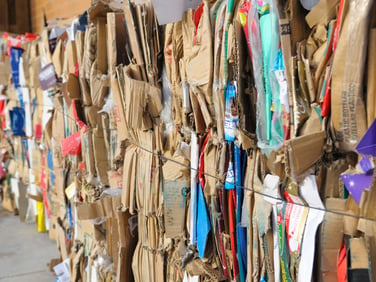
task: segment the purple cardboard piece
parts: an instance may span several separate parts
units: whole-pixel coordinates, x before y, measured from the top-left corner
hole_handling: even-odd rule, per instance
[[[359,206],[360,202],[362,193],[365,189],[369,189],[371,185],[372,181],[373,175],[359,174],[343,174],[342,173],[341,178],[346,188],[357,203]]]
[[[364,173],[368,174],[372,171],[374,167],[372,162],[371,159],[365,156],[363,156],[361,160],[360,159],[359,164]]]
[[[57,82],[56,75],[53,64],[51,63],[40,69],[39,74],[39,79],[42,90],[46,90],[56,85]]]
[[[356,151],[361,154],[366,155],[376,156],[376,119],[375,119],[370,126],[356,147]]]

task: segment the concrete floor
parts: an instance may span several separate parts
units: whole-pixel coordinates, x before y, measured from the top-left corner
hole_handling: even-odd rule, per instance
[[[47,233],[38,233],[36,224],[21,223],[18,217],[5,211],[2,207],[0,201],[0,282],[22,282],[27,281],[52,282],[56,279],[54,273],[50,271],[47,265],[51,259],[60,257],[55,242],[50,240]]]

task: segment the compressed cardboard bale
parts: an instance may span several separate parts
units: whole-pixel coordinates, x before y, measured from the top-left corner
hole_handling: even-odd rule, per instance
[[[9,77],[11,73],[10,66],[10,61],[9,57],[5,57],[4,60],[0,61],[0,84],[5,85],[7,85]]]
[[[129,63],[126,52],[124,46],[126,46],[126,35],[124,21],[124,13],[107,13],[107,56],[109,75],[114,74],[116,66],[121,64],[128,65]]]
[[[125,104],[124,100],[123,89],[119,86],[124,84],[122,72],[122,68],[118,67],[116,71],[118,76],[111,76],[111,88],[112,96],[114,100],[114,110],[116,118],[116,123],[118,131],[118,144],[120,145],[122,141],[128,138],[128,127],[126,121]]]
[[[86,116],[88,123],[92,128],[92,144],[93,148],[94,162],[96,174],[99,178],[99,180],[104,186],[108,186],[108,179],[107,172],[109,169],[109,164],[106,151],[104,136],[104,131],[102,127],[102,114],[98,113],[100,108],[93,106],[85,108]]]

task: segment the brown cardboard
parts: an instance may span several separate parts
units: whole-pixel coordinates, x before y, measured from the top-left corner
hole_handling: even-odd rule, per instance
[[[44,131],[43,129],[44,135],[44,136],[46,144],[51,151],[52,151],[52,146],[51,142],[53,133],[52,134],[53,129],[52,131],[54,116],[53,118],[54,114],[53,112],[52,114],[45,126]]]
[[[29,161],[31,161],[30,166],[33,172],[35,179],[35,181],[34,179],[36,185],[40,185],[41,172],[42,162],[42,158],[41,151],[38,149],[32,149],[32,159]]]
[[[81,244],[81,246],[75,246],[74,250],[70,253],[70,258],[69,256],[70,262],[70,269],[71,279],[74,281],[78,281],[81,279],[80,266],[82,259],[83,261],[84,253],[84,248]]]
[[[123,175],[123,169],[121,168],[117,171],[108,171],[109,186],[112,188],[117,188],[122,187]]]
[[[108,245],[111,250],[114,265],[113,268],[113,273],[117,273],[118,272],[119,246],[119,225],[117,217],[117,212],[120,207],[121,203],[121,197],[111,197],[112,212],[111,223],[111,228],[109,231],[111,237],[110,241],[111,241],[110,245]]]
[[[39,80],[38,76],[40,67],[40,58],[41,57],[37,56],[29,59],[29,74],[30,78],[29,79],[29,83],[30,87],[39,87]],[[35,46],[37,46],[36,44]]]
[[[71,99],[80,99],[81,97],[81,93],[80,89],[79,78],[75,75],[69,72],[67,84],[67,88],[68,94]]]
[[[342,244],[343,238],[343,217],[342,215],[326,212],[325,217],[320,229],[320,233],[319,264],[319,281],[324,281],[333,282],[337,281],[337,260],[340,248]],[[325,209],[341,212],[345,212],[345,200],[341,199],[329,198],[325,201]]]
[[[317,5],[315,5],[313,9],[309,12],[305,18],[307,23],[308,24],[310,28],[312,28],[316,25],[321,24],[327,25],[330,21],[331,20],[335,18],[337,13],[337,8],[340,1],[338,0],[320,0]]]
[[[22,178],[23,173],[24,155],[23,156],[24,151],[21,139],[21,137],[17,137],[13,139],[14,152],[15,156],[14,156],[17,163],[17,169],[19,173],[19,174]]]
[[[290,0],[286,2],[285,9],[285,13],[289,18],[291,26],[291,40],[292,54],[295,55],[296,53],[296,44],[301,41],[307,38],[309,34],[309,28],[306,23],[304,18],[307,12],[301,5],[299,0]]]
[[[368,52],[368,58],[367,62],[368,66],[367,73],[368,73],[367,78],[367,123],[369,127],[373,121],[376,117],[376,99],[374,94],[376,91],[376,28],[372,28],[369,33]]]
[[[376,277],[375,273],[376,269],[376,235],[375,237],[376,231],[376,223],[374,222],[368,222],[366,232],[366,237],[365,235],[366,242],[369,258],[369,270],[372,275],[370,275],[370,278],[372,282],[376,282]]]
[[[109,168],[109,165],[105,148],[104,136],[100,136],[104,133],[97,133],[104,130],[94,130],[93,133],[93,147],[95,162],[95,166],[97,175],[102,185],[107,186],[109,185],[109,181],[108,179],[107,172]]]
[[[59,250],[63,260],[67,259],[68,257],[67,245],[66,243],[65,232],[61,225],[59,224],[57,224],[58,245]]]
[[[149,84],[145,82],[137,80],[132,77],[132,70],[126,66],[123,73],[124,75],[124,92],[125,100],[124,107],[125,105],[126,122],[129,128],[148,130],[152,127],[150,116],[154,118],[158,116],[162,110],[161,99],[161,94],[160,89]],[[150,111],[150,115],[145,113],[146,107]]]
[[[183,58],[182,29],[182,22],[166,25],[165,30],[164,57],[165,61],[164,64],[171,91],[172,91],[172,113],[175,125],[179,128],[181,128],[184,117],[183,105],[182,86],[179,68],[179,61]],[[186,107],[187,112],[189,107]]]
[[[15,174],[17,170],[17,165],[16,160],[15,162],[12,158],[10,161],[7,169],[9,174],[12,174],[10,175],[15,176]]]
[[[137,236],[137,226],[132,223],[135,219],[137,223],[137,216],[132,216],[128,211],[118,210],[116,215],[118,222],[119,242],[118,265],[117,269],[118,269],[116,281],[133,281],[133,277],[132,268],[131,269],[133,255],[136,245],[138,237]]]
[[[120,146],[121,142],[121,141],[125,140],[128,136],[128,133],[125,115],[124,103],[121,92],[119,86],[120,81],[113,76],[112,78],[111,76],[111,90],[113,95],[114,103],[114,111],[116,116],[116,120],[118,132],[118,143]]]
[[[26,198],[27,189],[28,187],[21,181],[20,180],[18,184],[19,188],[18,209],[19,213],[19,218],[21,222],[25,222],[26,218],[26,215],[29,204],[29,201],[27,197]]]
[[[310,116],[304,124],[300,130],[299,134],[302,135],[306,135],[311,133],[318,132],[322,130],[321,117],[318,112],[314,109],[314,107],[318,108],[318,105],[314,104],[312,105],[311,106],[311,112]]]
[[[65,174],[64,169],[60,168],[55,168],[55,188],[57,199],[56,197],[58,207],[57,216],[61,218],[61,219],[65,218],[66,211],[65,198],[65,187],[66,189],[65,182]]]
[[[84,49],[85,31],[77,30],[76,32],[75,39],[77,55],[77,59],[79,66],[80,70],[81,68],[83,63]]]
[[[104,17],[100,17],[96,19],[97,37],[97,58],[98,70],[102,73],[107,73],[107,43],[106,22],[106,18]]]
[[[51,214],[50,219],[49,237],[50,241],[51,240],[57,241],[58,240],[57,229],[57,218],[56,216]]]
[[[308,135],[298,137],[291,139],[286,142],[285,157],[287,174],[293,179],[296,180],[301,179],[304,174],[311,167],[321,158],[325,141],[326,135],[325,131],[319,131],[321,132],[312,133]]]
[[[23,174],[20,176],[24,184],[28,186],[30,183],[31,185],[30,180],[29,165],[26,159],[25,158],[23,165]]]
[[[354,237],[358,234],[358,225],[359,219],[355,217],[360,216],[360,209],[358,205],[355,201],[350,195],[346,201],[346,213],[353,216],[345,216],[344,219],[344,234],[349,236]]]
[[[90,90],[91,98],[93,105],[97,107],[102,108],[105,102],[105,97],[107,96],[108,92],[108,87],[110,83],[109,78],[109,77],[102,75],[105,73],[102,73],[99,69],[98,62],[99,61],[95,60],[91,67],[90,76]]]
[[[4,57],[4,60],[2,61],[0,61],[0,84],[5,85],[8,83],[8,80],[11,73],[10,65],[10,61],[9,57]]]
[[[208,175],[212,175],[209,177],[205,177],[205,184],[204,191],[205,195],[215,196],[217,194],[217,190],[216,183],[217,179],[211,176],[214,176],[217,174],[217,159],[218,161],[217,147],[212,142],[212,140],[209,140],[205,148],[204,157],[204,170]]]
[[[103,204],[103,201],[95,201],[97,202],[87,204],[83,204],[79,203],[76,204],[77,214],[79,220],[91,220],[105,217],[106,216]]]
[[[127,42],[126,48],[130,48],[132,52],[133,56],[130,60],[131,60],[133,64],[141,66],[141,80],[147,81],[146,80],[146,75],[144,67],[144,61],[142,53],[138,35],[137,33],[136,26],[132,13],[132,5],[130,1],[131,0],[128,0],[124,1],[124,6],[125,24],[127,32],[127,38],[126,42]]]
[[[55,70],[56,73],[58,77],[61,77],[63,69],[62,70],[63,64],[63,54],[64,54],[62,45],[63,41],[62,39],[58,39],[58,41],[53,54],[52,57],[52,62],[54,66]]]
[[[44,29],[41,33],[41,39],[42,39],[39,44],[39,51],[40,55],[44,58],[46,64],[52,63],[52,57],[50,52],[49,43],[49,33],[47,29]]]
[[[81,134],[81,140],[82,152],[83,160],[85,165],[85,169],[87,173],[86,180],[88,183],[93,184],[95,180],[94,178],[95,176],[95,165],[93,147],[93,141],[92,136],[93,134],[92,129],[87,130]]]
[[[79,77],[80,85],[82,93],[83,104],[89,106],[92,104],[88,80],[90,76],[91,61],[90,58],[90,44],[89,39],[93,32],[88,28],[85,33],[77,32],[76,40],[77,42],[77,52],[79,63]]]
[[[77,226],[77,230],[74,231],[77,233],[77,240],[78,240],[85,243],[85,247],[86,249],[90,249],[93,242],[97,241],[101,241],[104,240],[104,235],[96,225],[90,221],[86,220],[82,221],[78,221]]]
[[[124,159],[123,176],[122,195],[121,202],[124,207],[125,208],[129,208],[132,204],[133,206],[134,199],[135,182],[135,174],[136,176],[135,168],[137,159],[136,152],[137,147],[133,145],[131,145],[126,148]]]
[[[345,160],[347,159],[338,159],[340,160],[333,161],[328,167],[324,168],[324,175],[322,180],[323,182],[321,186],[322,186],[322,190],[320,192],[322,198],[339,198],[340,196],[340,189],[342,189],[342,187],[339,181],[340,175],[342,173],[347,169],[348,169],[349,163]]]
[[[43,202],[43,195],[39,194],[35,195],[33,195],[29,193],[28,193],[27,197],[30,199],[41,202]]]
[[[78,61],[77,58],[77,53],[75,41],[68,40],[66,47],[66,58],[68,59],[68,63],[67,68],[68,74],[75,74],[76,72],[76,66]]]
[[[367,250],[365,240],[364,238],[353,238],[351,239],[350,240],[350,261],[351,269],[367,269],[369,264]]]
[[[126,45],[125,36],[124,13],[107,13],[107,58],[108,62],[109,74],[113,74],[117,65],[122,64],[129,64],[128,58],[126,57],[125,46]]]
[[[2,207],[6,210],[10,212],[14,212],[15,206],[15,202],[14,195],[11,191],[11,187],[8,186],[6,180],[4,180],[2,184]]]
[[[366,115],[363,100],[363,78],[366,54],[368,36],[367,27],[372,1],[366,1],[361,3],[358,1],[350,1],[348,12],[342,15],[343,26],[340,32],[339,38],[334,57],[333,66],[333,71],[331,87],[332,92],[331,105],[332,121],[338,143],[338,147],[342,150],[354,150],[356,145],[367,129],[366,124]]]
[[[0,142],[0,149],[5,151],[3,158],[3,162],[6,162],[7,158],[8,157],[13,158],[13,152],[12,154],[13,149],[10,143],[7,138],[2,138]]]
[[[112,75],[115,71],[115,69],[117,65],[117,51],[116,30],[116,17],[120,17],[124,18],[124,14],[108,13],[107,16],[107,52],[108,70],[110,75]]]
[[[174,180],[176,181],[166,180],[163,183],[163,208],[165,231],[165,236],[168,238],[177,238],[183,236],[185,228],[184,229],[185,223],[186,195],[187,186],[188,186],[189,177],[186,181],[182,181]]]
[[[61,144],[61,142],[65,137],[64,122],[63,101],[61,96],[55,96],[54,99],[54,104],[55,108],[53,116],[52,127],[53,131],[52,132],[52,137],[54,138],[55,144]]]

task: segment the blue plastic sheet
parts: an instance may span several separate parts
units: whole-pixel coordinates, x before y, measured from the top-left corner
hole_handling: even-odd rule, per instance
[[[197,224],[197,246],[199,257],[202,259],[204,256],[207,243],[208,239],[209,232],[211,231],[211,225],[206,203],[202,189],[200,185],[199,184],[198,193],[198,203]]]
[[[23,108],[19,107],[14,107],[13,109],[9,111],[10,117],[11,129],[14,136],[25,136],[25,130],[24,132],[25,122],[25,112]]]
[[[21,57],[24,50],[20,48],[19,48],[14,47],[10,48],[10,59],[12,76],[15,87],[16,88],[20,87],[19,78],[19,62]]]

